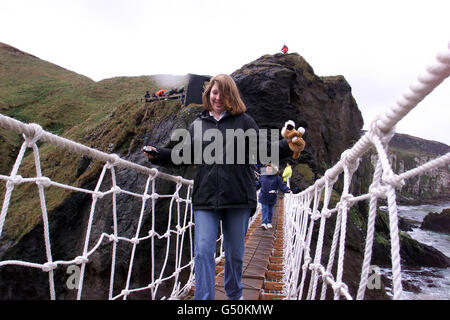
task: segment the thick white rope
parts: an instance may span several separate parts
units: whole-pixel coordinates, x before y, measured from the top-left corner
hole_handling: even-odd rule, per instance
[[[352,299],[346,284],[342,282],[343,277],[347,215],[348,209],[359,201],[369,200],[369,209],[366,240],[360,283],[356,297],[359,300],[363,299],[367,285],[375,230],[375,223],[378,198],[386,198],[388,203],[393,283],[393,299],[400,299],[402,294],[399,235],[396,196],[396,190],[402,187],[405,180],[443,166],[450,166],[450,152],[416,168],[398,175],[393,172],[387,156],[387,147],[394,133],[396,124],[427,95],[450,75],[450,41],[447,50],[439,53],[434,63],[426,68],[425,73],[418,76],[417,81],[411,84],[391,108],[383,115],[376,117],[372,122],[369,131],[351,148],[345,151],[336,165],[326,171],[324,176],[298,195],[286,195],[285,200],[285,238],[288,243],[284,248],[284,293],[287,299],[303,299],[304,281],[310,269],[310,285],[305,299],[315,299],[318,276],[322,277],[322,290],[320,298],[325,299],[327,285],[333,288],[335,300],[342,296],[348,299]],[[378,158],[368,195],[353,196],[349,192],[350,182],[361,158],[371,148],[375,149]],[[337,212],[334,233],[326,269],[321,263],[325,221]],[[344,185],[340,201],[334,209],[329,209],[329,193],[337,179],[343,173]],[[314,221],[321,218],[314,260],[312,260],[310,250]],[[336,278],[331,274],[338,242],[339,250]],[[321,211],[316,208],[322,190],[326,190]],[[305,221],[310,217],[310,225],[307,231],[299,221]],[[299,238],[302,245],[296,244]],[[301,272],[301,281],[297,280]]]
[[[154,168],[148,168],[126,160],[122,159],[116,154],[109,154],[83,145],[68,139],[53,134],[44,130],[37,124],[26,124],[12,118],[0,114],[0,127],[17,132],[19,134],[23,134],[31,140],[29,141],[44,141],[56,146],[57,146],[102,162],[108,162],[119,168],[128,168],[144,174],[153,176],[156,175],[160,178],[175,182],[179,181],[184,184],[193,184],[193,180],[188,180],[181,177],[177,177],[161,172]]]

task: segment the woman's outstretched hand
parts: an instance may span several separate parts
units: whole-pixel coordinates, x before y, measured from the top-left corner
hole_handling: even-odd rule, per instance
[[[145,146],[142,148],[142,152],[151,160],[156,159],[158,156],[158,151],[155,147],[151,146]]]

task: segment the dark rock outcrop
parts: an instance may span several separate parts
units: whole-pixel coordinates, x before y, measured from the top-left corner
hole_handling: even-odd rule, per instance
[[[445,268],[450,267],[450,258],[445,255],[433,247],[423,244],[413,239],[406,232],[400,232],[400,249],[401,263],[402,267],[409,268],[430,267]],[[373,248],[372,264],[384,267],[391,267],[390,246],[389,218],[386,213],[380,211],[377,215],[375,228],[376,232]]]
[[[303,137],[307,146],[296,163],[307,163],[314,173],[322,173],[328,168],[339,160],[342,152],[353,145],[360,137],[360,130],[364,124],[361,113],[351,93],[351,88],[343,76],[321,77],[315,75],[312,67],[297,53],[284,55],[280,54],[263,56],[234,72],[232,76],[236,82],[249,112],[261,128],[272,129],[281,129],[287,120],[293,120],[297,127],[301,126],[307,129]],[[296,183],[294,175],[292,182]]]
[[[431,212],[427,214],[427,215],[424,219],[421,225],[421,229],[429,230],[437,232],[448,233],[450,233],[450,208],[449,208],[442,210],[441,214]]]

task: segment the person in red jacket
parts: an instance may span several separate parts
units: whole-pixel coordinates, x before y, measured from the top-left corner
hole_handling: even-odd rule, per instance
[[[289,49],[288,48],[285,44],[284,44],[281,50],[282,53],[285,54],[287,53]]]
[[[163,95],[165,95],[163,94],[167,91],[165,90],[160,90],[156,92],[156,94],[159,98],[160,97]]]

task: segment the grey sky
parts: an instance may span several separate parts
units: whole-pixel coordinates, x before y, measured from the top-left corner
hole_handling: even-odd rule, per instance
[[[180,0],[176,1],[100,0],[59,1],[53,0],[2,0],[0,4],[0,41],[11,45],[48,61],[96,80],[119,76],[135,76],[165,73],[182,75],[188,73],[209,74],[230,73],[265,54],[278,53],[285,42],[292,52],[297,52],[309,62],[318,76],[343,74],[352,87],[353,94],[363,115],[366,127],[374,116],[384,112],[434,59],[437,52],[445,50],[450,42],[450,0],[408,1],[399,0],[355,1],[296,0],[248,1]],[[397,131],[450,144],[450,97],[448,78],[397,126]]]

